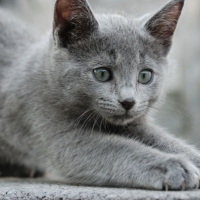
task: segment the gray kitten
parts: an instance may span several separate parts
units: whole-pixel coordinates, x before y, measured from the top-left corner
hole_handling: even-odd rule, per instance
[[[34,33],[12,18],[9,13],[0,9],[0,156],[1,166],[5,162],[23,165],[30,169],[37,169],[50,172],[70,184],[143,188],[160,190],[164,188],[168,190],[191,189],[199,187],[200,170],[200,154],[196,149],[169,135],[162,129],[153,125],[148,114],[163,95],[164,88],[170,80],[167,58],[172,42],[172,37],[184,4],[184,0],[172,0],[153,16],[148,16],[134,20],[130,17],[117,14],[93,14],[86,0],[56,0],[53,32],[43,37]]]

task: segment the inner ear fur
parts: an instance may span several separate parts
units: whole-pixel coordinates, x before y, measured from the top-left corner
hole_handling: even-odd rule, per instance
[[[53,31],[54,39],[58,38],[59,42],[59,44],[63,47],[67,47],[67,45],[73,43],[78,40],[86,38],[98,28],[98,24],[93,14],[87,1],[85,0],[57,0],[55,5],[54,18],[54,22]]]
[[[154,37],[158,39],[165,40],[170,40],[172,37],[177,26],[178,21],[182,11],[184,4],[184,0],[173,0],[170,2],[165,6],[158,12],[146,23],[145,27],[149,34]]]

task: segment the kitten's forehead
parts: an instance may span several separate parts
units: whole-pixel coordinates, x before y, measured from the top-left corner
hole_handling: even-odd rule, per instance
[[[99,25],[98,31],[93,34],[87,41],[81,41],[75,46],[73,52],[75,52],[74,59],[80,59],[80,62],[86,61],[90,62],[90,65],[94,65],[98,67],[105,66],[117,67],[121,68],[122,66],[127,68],[130,72],[129,66],[134,66],[138,68],[144,64],[147,60],[150,61],[149,57],[153,57],[153,59],[156,59],[156,55],[150,55],[154,53],[154,47],[147,41],[147,37],[143,28],[143,22],[119,15],[104,15],[96,16],[98,21]]]
[[[98,19],[99,21],[99,37],[101,37],[105,38],[101,41],[100,45],[103,42],[106,47],[105,52],[106,50],[109,55],[109,56],[115,58],[115,61],[116,65],[131,65],[135,64],[137,66],[145,62],[146,58],[148,55],[147,49],[145,46],[145,41],[143,40],[143,36],[144,32],[142,29],[141,23],[139,23],[139,21],[126,17],[119,15],[103,15],[103,18],[102,16]]]
[[[121,53],[129,51],[131,53],[137,52],[135,51],[138,47],[139,37],[138,39],[139,34],[138,33],[137,26],[134,20],[131,20],[122,16],[118,15],[105,15],[99,19],[99,36],[107,38],[107,40],[103,40],[109,45],[117,51],[115,52]]]
[[[102,43],[106,43],[106,51],[110,51],[110,48],[113,48],[115,51],[116,62],[123,62],[123,64],[130,63],[134,64],[138,66],[142,65],[147,62],[158,62],[162,63],[164,57],[163,54],[163,46],[159,42],[159,41],[150,36],[145,29],[145,25],[148,17],[137,19],[133,19],[135,18],[119,15],[105,15],[99,18],[99,33],[100,37],[104,37],[108,39],[102,41]]]

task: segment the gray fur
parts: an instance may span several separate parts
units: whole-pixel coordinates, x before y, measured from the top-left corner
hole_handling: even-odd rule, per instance
[[[145,27],[150,17],[133,20],[129,17],[116,14],[105,14],[95,15],[97,22],[90,21],[90,26],[95,25],[89,34],[76,36],[84,27],[80,25],[71,30],[70,35],[67,39],[68,44],[63,44],[66,38],[60,38],[59,32],[61,27],[56,27],[53,36],[51,32],[44,36],[37,35],[13,19],[8,12],[0,10],[0,157],[1,165],[5,161],[22,164],[31,169],[40,169],[51,173],[71,184],[129,187],[153,189],[189,189],[198,187],[199,183],[200,154],[196,149],[173,137],[158,127],[153,126],[148,114],[154,106],[162,97],[167,85],[170,70],[166,55],[171,45],[171,35],[163,40],[153,37]],[[115,73],[112,81],[104,83],[97,82],[92,75],[92,70],[99,67],[108,67]],[[147,67],[155,71],[153,82],[147,85],[138,84],[137,78],[139,72]],[[119,102],[128,98],[134,98],[136,103],[127,116],[125,111]],[[172,0],[167,6],[177,3],[183,3],[183,0]],[[94,17],[86,16],[84,12],[84,20],[94,20]],[[79,0],[81,7],[86,5],[85,0]],[[76,19],[82,19],[81,15]]]

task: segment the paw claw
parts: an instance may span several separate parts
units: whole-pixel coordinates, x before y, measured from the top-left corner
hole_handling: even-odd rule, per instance
[[[195,189],[199,189],[199,183],[200,185],[199,180],[200,179],[196,179],[196,182],[195,187],[196,185]]]
[[[182,186],[182,190],[183,192],[186,188],[186,184],[185,181],[183,181]]]
[[[169,189],[168,185],[169,184],[165,183],[164,184],[165,191],[168,191]]]

